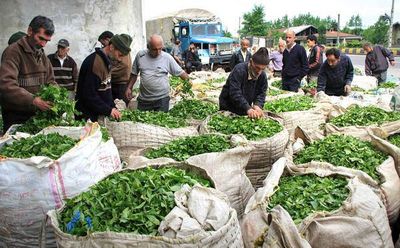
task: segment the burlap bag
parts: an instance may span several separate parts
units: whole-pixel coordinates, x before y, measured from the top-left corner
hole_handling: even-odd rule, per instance
[[[361,182],[358,177],[354,177],[350,174],[340,169],[332,170],[321,163],[302,171],[290,166],[291,162],[283,158],[276,162],[264,182],[264,187],[259,189],[249,202],[241,224],[245,247],[256,247],[319,248],[366,247],[393,247],[390,229],[384,205],[374,191],[367,185]],[[284,172],[294,175],[310,174],[314,173],[322,177],[333,175],[342,175],[349,179],[348,187],[350,191],[349,195],[340,208],[330,212],[317,212],[306,217],[300,224],[296,226],[288,212],[279,205],[274,207],[271,211],[267,211],[268,200],[274,193]]]
[[[221,227],[214,231],[209,231],[199,230],[199,232],[182,237],[172,238],[165,236],[161,236],[141,235],[129,233],[103,232],[98,232],[92,233],[84,237],[75,236],[65,233],[60,230],[57,216],[57,211],[49,211],[50,224],[54,230],[58,247],[62,248],[89,247],[112,247],[116,248],[123,247],[150,247],[154,248],[177,247],[183,247],[187,248],[192,247],[228,247],[239,248],[243,246],[240,227],[235,210],[228,207],[227,211],[229,214],[225,216],[218,215],[217,211],[221,211],[221,207],[215,205],[222,201],[228,203],[226,195],[212,188],[206,188],[199,186],[195,186],[191,189],[200,189],[205,197],[204,201],[197,201],[193,203],[180,202],[186,200],[175,193],[175,200],[178,207],[182,205],[187,207],[192,216],[197,216],[196,220],[203,219],[208,223],[212,223],[211,216],[216,214],[217,220],[225,221],[222,223],[215,223],[213,224]],[[204,170],[189,165],[181,164],[174,164],[177,166],[203,175],[210,178]],[[213,203],[211,202],[215,197],[220,201]],[[207,204],[208,198],[212,204]],[[173,209],[170,214],[175,210]]]

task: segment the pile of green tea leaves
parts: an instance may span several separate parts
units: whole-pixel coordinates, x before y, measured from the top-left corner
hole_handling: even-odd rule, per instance
[[[114,174],[101,181],[87,191],[71,199],[67,200],[65,207],[58,217],[61,230],[73,235],[84,236],[89,232],[101,232],[110,231],[122,233],[130,233],[148,235],[156,235],[159,224],[164,218],[175,206],[174,193],[181,189],[182,185],[186,184],[192,186],[198,183],[206,187],[210,187],[210,182],[200,176],[175,167],[164,167],[157,169],[149,167],[143,169],[131,171],[125,171]]]
[[[148,158],[153,158],[166,157],[171,158],[177,161],[183,161],[187,159],[192,156],[200,154],[224,151],[232,147],[231,146],[228,138],[221,135],[209,134],[205,134],[205,135],[186,137],[174,140],[158,148],[147,151],[145,155]]]
[[[168,113],[160,111],[147,111],[131,110],[127,109],[121,111],[122,117],[119,121],[129,121],[150,124],[170,128],[177,128],[187,126],[185,119],[173,116]],[[113,120],[116,121],[118,120]]]
[[[295,223],[298,224],[306,217],[315,212],[321,212],[319,211],[329,212],[333,211],[341,207],[342,203],[346,200],[349,194],[349,189],[346,187],[348,183],[346,179],[342,177],[320,177],[313,174],[308,175],[294,176],[286,176],[281,178],[279,184],[279,188],[269,200],[267,210],[270,210],[277,205],[281,205],[290,215]]]
[[[360,140],[360,139],[350,136],[341,135],[333,134],[335,135],[330,135],[323,139],[316,141],[309,145],[297,155],[293,161],[297,164],[301,164],[313,161],[326,162],[333,164],[331,165],[340,166],[360,170],[366,173],[379,183],[380,179],[379,172],[375,169],[388,158],[388,155],[374,148],[370,142]]]
[[[216,114],[211,117],[208,123],[209,128],[213,131],[218,132],[229,135],[232,134],[242,134],[249,140],[258,140],[271,137],[277,133],[283,130],[283,126],[275,120],[265,118],[255,119],[248,118],[247,116],[225,116],[221,114]]]
[[[280,89],[278,89],[268,88],[268,90],[267,95],[270,96],[275,96],[287,93],[288,92]]]
[[[183,94],[181,94],[183,98],[190,96],[190,97],[194,97],[194,94],[192,90],[192,85],[189,80],[184,80],[177,76],[171,76],[170,81],[170,85],[173,89],[182,93]]]
[[[266,102],[263,109],[271,112],[278,113],[294,111],[302,111],[310,109],[314,107],[315,106],[315,102],[311,97],[305,96],[290,96],[292,97],[288,97]]]
[[[381,83],[378,87],[379,88],[390,88],[392,89],[397,87],[399,85],[393,82],[388,81],[388,82]]]
[[[12,158],[29,158],[35,156],[46,156],[52,159],[57,159],[72,148],[73,148],[78,141],[71,138],[67,136],[61,135],[57,133],[51,133],[46,135],[42,134],[18,140],[10,144],[5,144],[0,150],[0,156]]]
[[[272,82],[271,86],[276,87],[274,88],[282,89],[282,80],[277,80],[273,82]]]
[[[306,91],[310,91],[309,90],[317,88],[317,80],[313,80],[308,83],[306,84],[308,85],[303,86],[302,89]]]
[[[388,141],[394,145],[400,148],[400,134],[395,134],[393,135],[392,135],[388,137]]]
[[[69,95],[68,91],[64,88],[52,85],[42,86],[37,95],[43,100],[51,102],[52,106],[50,110],[46,111],[42,111],[38,110],[35,115],[26,122],[21,126],[16,131],[29,133],[34,134],[49,126],[79,126],[83,124],[79,121],[75,121],[75,114],[80,114],[75,108],[75,102],[69,99]]]
[[[345,113],[330,120],[329,122],[339,127],[354,126],[366,126],[375,124],[380,125],[386,122],[388,122],[400,120],[400,113],[395,111],[389,112],[374,106],[361,107],[356,105],[349,108]]]
[[[180,118],[185,119],[193,119],[200,120],[204,119],[208,116],[217,112],[218,111],[218,107],[216,104],[195,99],[183,99],[183,100],[177,103],[169,112],[170,115]]]

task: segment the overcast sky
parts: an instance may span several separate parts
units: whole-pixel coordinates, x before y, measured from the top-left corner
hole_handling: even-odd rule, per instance
[[[208,10],[216,14],[221,20],[226,29],[233,34],[237,31],[239,24],[239,17],[242,17],[244,13],[251,11],[254,5],[263,5],[265,10],[266,18],[268,21],[277,19],[287,14],[289,18],[300,14],[304,14],[308,12],[316,16],[325,17],[330,16],[336,20],[340,12],[340,25],[342,28],[352,15],[359,14],[362,19],[363,26],[367,27],[375,23],[380,15],[386,13],[390,15],[392,0],[316,0],[312,1],[292,0],[279,0],[275,1],[267,0],[262,1],[256,0],[166,0],[142,0],[143,6],[143,15],[144,21],[165,13],[187,8],[200,8]],[[394,21],[395,22],[400,20],[400,0],[395,0]]]

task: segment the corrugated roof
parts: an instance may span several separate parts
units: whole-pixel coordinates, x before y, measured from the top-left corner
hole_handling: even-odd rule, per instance
[[[336,38],[338,35],[339,33],[339,37],[344,38],[356,38],[363,39],[361,38],[363,37],[352,34],[345,33],[341,32],[333,31],[327,31],[325,36],[327,37],[325,38]]]
[[[166,13],[150,19],[150,20],[154,20],[163,18],[174,17],[175,19],[182,20],[198,19],[211,20],[217,20],[217,19],[216,15],[209,11],[204,9],[192,8],[188,9],[184,9],[168,13]]]
[[[284,29],[283,31],[285,34],[288,30],[292,30],[296,33],[294,34],[297,34],[309,28],[309,27],[313,27],[316,28],[312,25],[301,25],[303,26],[298,26],[287,28],[289,29]]]

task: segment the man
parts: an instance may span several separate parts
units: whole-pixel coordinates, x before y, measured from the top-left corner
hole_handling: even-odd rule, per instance
[[[0,88],[3,123],[3,129],[4,133],[12,124],[22,124],[35,114],[35,110],[45,111],[51,108],[51,103],[43,100],[39,97],[35,97],[41,86],[45,84],[55,83],[53,70],[49,60],[44,53],[43,47],[50,41],[54,31],[53,21],[47,17],[41,16],[36,16],[31,21],[28,28],[27,36],[21,38],[16,42],[7,47],[3,54],[0,69]]]
[[[347,55],[341,54],[339,50],[335,48],[331,48],[326,51],[326,59],[321,68],[319,73],[317,87],[317,91],[324,91],[327,95],[340,96],[348,95],[351,91],[351,83],[353,79],[354,69],[352,63],[350,59]]]
[[[15,42],[22,38],[23,37],[27,35],[25,32],[19,31],[11,35],[8,41],[8,45],[10,45]]]
[[[102,47],[103,48],[109,45],[109,43],[111,39],[114,35],[111,31],[105,31],[98,37],[98,41],[101,43]]]
[[[117,99],[123,100],[127,105],[129,104],[129,100],[125,97],[125,93],[129,80],[131,74],[132,66],[132,59],[130,53],[127,54],[129,55],[121,57],[121,61],[112,61],[111,79],[111,83],[112,95],[114,100]]]
[[[237,64],[245,62],[249,62],[250,58],[251,58],[251,54],[248,50],[250,43],[248,39],[242,39],[240,44],[241,48],[240,50],[235,52],[231,57],[230,64],[230,69],[233,70],[233,69]]]
[[[149,38],[147,46],[149,48],[146,50],[139,51],[135,58],[132,68],[131,78],[125,93],[128,100],[132,99],[132,88],[136,81],[140,72],[140,83],[138,101],[138,109],[146,111],[150,110],[167,112],[169,109],[169,103],[170,99],[169,94],[170,87],[169,82],[168,73],[180,77],[185,80],[189,79],[188,75],[183,70],[170,55],[161,50],[164,46],[162,37],[159,35],[153,35]]]
[[[109,116],[116,119],[121,119],[121,113],[116,108],[112,97],[111,86],[111,61],[121,61],[123,57],[128,55],[131,50],[130,47],[132,39],[129,35],[125,34],[114,35],[107,46],[101,49],[97,48],[95,52],[89,55],[83,62],[80,71],[77,87],[76,100],[76,109],[83,114],[76,119],[89,119],[92,121],[97,121],[100,115]]]
[[[185,64],[186,70],[189,74],[191,71],[191,67],[194,66],[196,71],[201,71],[202,64],[199,57],[197,50],[194,44],[195,43],[190,43],[188,50],[186,50],[183,55],[183,56],[185,59]]]
[[[317,37],[314,35],[309,35],[307,38],[307,45],[309,49],[310,52],[308,58],[308,68],[309,68],[307,76],[307,82],[309,83],[312,81],[317,81],[318,77],[319,70],[322,64],[322,53],[321,49],[317,44]]]
[[[307,57],[305,49],[300,45],[295,44],[295,34],[293,30],[289,30],[286,34],[286,39],[287,47],[283,54],[282,80],[282,89],[290,91],[297,92],[300,86],[300,83],[303,77],[307,75],[308,69]]]
[[[265,70],[269,62],[268,50],[264,47],[261,47],[252,57],[249,62],[241,63],[234,67],[233,71],[230,74],[220,94],[219,99],[220,110],[226,110],[241,115],[246,115],[252,118],[260,118],[264,116],[263,109],[262,111],[265,102],[266,92],[268,85]]]
[[[283,76],[281,75],[283,64],[283,53],[285,49],[286,43],[284,40],[280,39],[278,45],[278,50],[276,51],[271,52],[270,56],[269,58],[272,63],[271,64],[270,69],[273,73],[273,76],[275,77],[279,77]]]
[[[179,39],[176,39],[175,44],[171,51],[171,54],[175,60],[180,66],[184,66],[185,63],[184,63],[182,55],[181,43]]]
[[[54,75],[55,75],[55,79],[59,86],[66,88],[69,92],[70,99],[75,99],[75,90],[78,79],[78,72],[77,65],[73,58],[68,55],[69,49],[69,44],[68,40],[64,39],[60,39],[57,45],[57,52],[52,54],[48,55],[48,57],[53,67]]]
[[[378,84],[383,83],[381,82],[386,82],[388,65],[388,60],[393,67],[395,64],[395,60],[393,55],[391,51],[381,46],[377,45],[373,47],[369,42],[363,44],[363,48],[367,53],[365,60],[365,71],[366,75],[372,76],[378,79]]]

